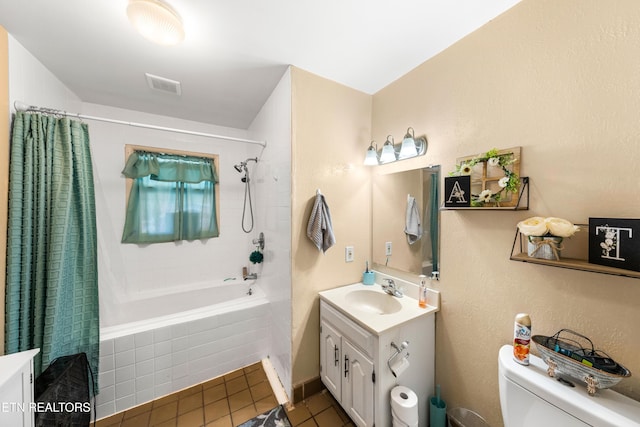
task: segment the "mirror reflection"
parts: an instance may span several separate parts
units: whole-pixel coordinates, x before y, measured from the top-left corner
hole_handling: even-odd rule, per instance
[[[440,165],[425,168],[377,175],[373,177],[372,218],[372,245],[373,263],[409,273],[431,275],[431,271],[439,271],[439,185]]]

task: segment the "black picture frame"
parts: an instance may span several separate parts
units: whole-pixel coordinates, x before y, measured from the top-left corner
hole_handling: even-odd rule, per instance
[[[589,263],[635,271],[640,271],[640,219],[612,218],[589,218]]]
[[[464,176],[445,177],[444,205],[446,208],[471,207],[471,177],[467,175],[462,175]]]

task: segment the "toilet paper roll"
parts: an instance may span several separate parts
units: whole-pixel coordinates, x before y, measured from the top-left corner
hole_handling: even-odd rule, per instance
[[[395,386],[391,392],[391,406],[393,415],[399,420],[410,426],[417,425],[418,421],[418,399],[416,393],[407,387],[403,386]]]
[[[409,362],[407,358],[405,357],[401,357],[390,365],[392,372],[396,378],[399,378],[402,373],[406,371],[409,366]]]

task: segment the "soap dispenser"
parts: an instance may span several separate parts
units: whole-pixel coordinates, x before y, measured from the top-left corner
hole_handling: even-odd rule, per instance
[[[427,292],[426,279],[426,275],[420,275],[419,278],[420,283],[419,294],[419,307],[424,308],[428,307],[427,306]]]

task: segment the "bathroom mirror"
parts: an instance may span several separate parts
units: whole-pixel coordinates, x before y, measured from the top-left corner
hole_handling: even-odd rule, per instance
[[[373,176],[372,215],[372,260],[374,264],[417,275],[422,274],[430,276],[432,271],[439,271],[439,187],[440,165],[425,168],[375,175]],[[415,237],[416,227],[416,219],[418,219],[422,227],[421,237]],[[412,214],[407,221],[408,206]]]

